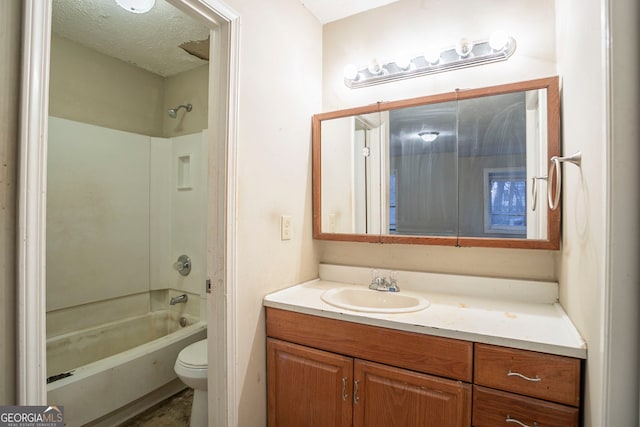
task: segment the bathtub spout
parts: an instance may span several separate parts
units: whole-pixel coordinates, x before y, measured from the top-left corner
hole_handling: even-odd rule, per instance
[[[183,294],[178,296],[170,298],[170,305],[174,305],[180,303],[186,303],[188,299],[188,296],[185,294]]]

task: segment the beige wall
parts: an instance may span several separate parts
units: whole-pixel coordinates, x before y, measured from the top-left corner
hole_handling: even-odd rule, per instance
[[[267,2],[251,0],[229,0],[228,4],[241,15],[240,40],[239,112],[237,204],[237,331],[235,336],[237,348],[238,426],[266,426],[266,365],[264,313],[261,299],[267,293],[317,276],[317,259],[311,234],[311,116],[321,110],[321,24],[296,0],[275,0]],[[281,242],[279,224],[281,214],[292,215],[292,240]]]
[[[556,75],[554,0],[527,0],[512,2],[501,0],[463,0],[453,3],[444,1],[401,0],[395,3],[362,13],[325,25],[323,33],[323,110],[329,111],[352,106],[366,105],[380,101],[388,101],[452,91],[457,88],[471,88]],[[430,48],[442,48],[452,46],[463,36],[475,40],[486,39],[496,29],[501,29],[514,37],[518,44],[514,54],[508,61],[364,88],[350,90],[343,84],[343,68],[350,63],[360,66],[367,64],[375,58],[391,59],[403,54],[422,54]]]
[[[207,64],[191,70],[164,79],[164,91],[162,115],[163,119],[163,136],[168,137],[191,134],[209,128],[207,121],[208,115],[208,91],[209,65]],[[187,113],[184,108],[179,110],[176,119],[170,118],[167,113],[167,108],[174,108],[179,105],[184,105],[192,103],[192,111]]]
[[[117,59],[105,55],[62,37],[53,34],[51,49],[50,112],[52,116],[149,136],[168,137],[192,134],[207,128],[209,64],[168,77],[162,77]],[[187,113],[181,108],[176,119],[169,118],[167,109],[192,103],[192,111]]]
[[[463,0],[452,7],[451,2],[426,2],[419,0],[401,0],[392,4],[325,25],[323,33],[323,111],[329,111],[348,107],[453,91],[457,88],[473,88],[550,76],[557,74],[555,44],[555,16],[553,0],[508,2],[497,0]],[[430,247],[332,242],[319,242],[321,262],[466,274],[548,280],[557,279],[557,252],[495,249]],[[452,45],[462,36],[475,40],[486,39],[495,29],[503,29],[517,40],[517,50],[508,61],[353,90],[347,88],[343,82],[343,67],[350,62],[360,66],[376,58],[394,58],[397,54],[423,53],[430,47],[444,47]]]
[[[5,0],[0,3],[0,325],[0,372],[0,406],[15,404],[15,331],[16,273],[15,266],[16,208],[18,135],[19,93],[21,26],[21,0]]]
[[[638,190],[633,186],[639,182],[637,164],[638,158],[638,51],[634,44],[638,34],[638,4],[635,0],[613,2],[567,0],[558,2],[558,66],[562,76],[563,148],[566,155],[580,150],[583,154],[582,170],[566,165],[563,203],[563,243],[560,268],[561,302],[588,343],[589,355],[586,367],[585,426],[638,426],[638,303],[639,299],[638,244]],[[602,24],[606,21],[604,4],[614,5],[610,23],[613,45],[610,64],[602,49],[608,36]],[[588,58],[574,50],[576,43],[592,47]],[[607,104],[611,107],[611,121],[607,127]],[[610,71],[611,87],[606,84],[606,71]]]
[[[611,17],[610,22],[612,45],[610,68],[611,87],[611,135],[608,188],[610,195],[609,239],[607,245],[610,250],[608,271],[609,289],[608,305],[607,346],[610,352],[606,365],[608,370],[606,381],[608,412],[605,425],[623,425],[638,426],[640,422],[640,313],[637,306],[640,299],[640,239],[640,193],[635,187],[640,181],[640,174],[637,163],[640,158],[640,79],[640,51],[637,47],[637,42],[640,38],[640,3],[636,0],[619,0],[610,2]]]
[[[163,120],[166,115],[166,110],[163,105],[164,93],[164,79],[161,77],[124,62],[102,54],[64,38],[53,35],[51,47],[50,94],[49,112],[51,116],[152,136],[162,136]]]
[[[601,24],[603,11],[600,0],[557,2],[558,24],[558,67],[562,78],[563,152],[568,155],[581,150],[583,157],[581,170],[571,165],[563,166],[563,223],[562,246],[559,275],[561,303],[588,344],[588,359],[586,369],[585,426],[600,426],[603,415],[603,330],[605,315],[605,262],[606,166],[607,150],[606,133],[604,67],[601,47],[605,36]],[[575,51],[575,43],[593,47],[588,58]]]

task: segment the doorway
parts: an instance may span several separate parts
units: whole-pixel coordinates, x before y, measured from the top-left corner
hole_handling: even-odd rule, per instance
[[[208,177],[206,274],[212,285],[206,302],[209,314],[209,349],[218,349],[216,354],[210,351],[209,390],[218,397],[211,400],[210,419],[218,425],[229,425],[235,422],[235,373],[232,368],[234,359],[233,334],[235,327],[234,298],[235,294],[235,234],[235,155],[238,37],[238,15],[223,2],[216,0],[166,0],[172,5],[210,28],[212,36],[211,54],[221,59],[210,72],[208,103],[210,130],[208,134]],[[18,387],[17,400],[20,405],[46,405],[46,323],[45,319],[46,269],[46,247],[47,155],[49,72],[52,1],[30,0],[24,2],[23,76],[18,229]]]

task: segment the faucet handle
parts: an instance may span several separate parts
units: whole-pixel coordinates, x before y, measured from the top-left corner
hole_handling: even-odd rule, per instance
[[[379,274],[377,269],[373,269],[371,272],[371,284],[380,284],[380,282],[382,278]]]
[[[369,287],[371,289],[376,290],[380,290],[384,286],[386,281],[384,277],[379,276],[378,271],[379,270],[373,269],[371,272],[371,281]]]
[[[391,270],[389,274],[389,291],[392,292],[399,292],[400,290],[399,286],[398,285],[398,273],[399,272]]]
[[[191,269],[191,262],[190,258],[186,255],[181,255],[178,259],[173,265],[173,268],[179,272],[182,276],[186,276],[190,273]]]
[[[397,283],[398,277],[398,272],[394,270],[393,270],[389,272],[389,282],[392,283]]]

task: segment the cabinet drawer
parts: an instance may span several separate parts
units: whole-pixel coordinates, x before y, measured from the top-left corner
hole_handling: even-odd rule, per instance
[[[524,426],[549,427],[578,427],[579,419],[579,413],[578,408],[553,403],[478,386],[474,386],[473,395],[473,427],[520,427]]]
[[[267,307],[267,336],[319,349],[425,373],[451,378],[468,382],[472,381],[472,361],[473,344],[469,342],[408,332],[309,315]]]
[[[490,387],[575,406],[579,406],[580,390],[580,360],[572,358],[488,345],[484,344],[475,344],[475,365],[474,383]]]

